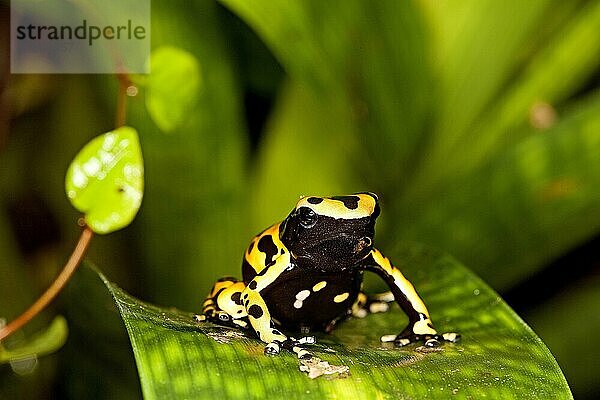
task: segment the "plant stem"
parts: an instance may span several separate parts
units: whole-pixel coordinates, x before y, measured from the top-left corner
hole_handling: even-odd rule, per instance
[[[93,232],[89,227],[85,226],[77,244],[64,268],[49,288],[27,310],[14,320],[0,330],[0,340],[4,339],[23,326],[46,307],[57,295],[63,288],[77,268],[84,256],[93,236]]]
[[[117,106],[115,120],[115,129],[125,125],[126,120],[127,100],[127,89],[131,84],[127,74],[118,74],[119,88],[117,98]]]
[[[0,328],[0,341],[4,339],[26,324],[46,307],[60,292],[69,280],[81,262],[93,236],[93,232],[87,225],[83,224],[83,230],[78,242],[69,259],[61,272],[56,279],[46,291],[27,310],[14,320],[7,325]],[[117,105],[115,121],[115,127],[118,128],[124,125],[126,120],[127,98],[127,89],[131,84],[127,74],[118,74],[119,87],[117,99]]]

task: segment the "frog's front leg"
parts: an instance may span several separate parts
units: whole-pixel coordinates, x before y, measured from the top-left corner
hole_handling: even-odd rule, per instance
[[[275,325],[271,318],[270,313],[267,306],[259,292],[250,289],[246,289],[242,297],[248,313],[250,323],[257,335],[263,342],[268,343],[265,347],[265,353],[273,355],[279,353],[282,348],[292,351],[296,354],[299,359],[311,358],[312,356],[307,350],[303,349],[300,342],[292,338],[289,338],[275,327]]]
[[[277,278],[289,265],[289,254],[279,257],[274,264],[268,267],[251,281],[242,293],[242,301],[248,315],[250,323],[259,339],[266,343],[265,354],[278,354],[282,348],[292,351],[296,354],[298,358],[305,359],[313,357],[307,350],[303,349],[300,341],[288,337],[276,328],[271,316],[267,305],[261,295],[261,291],[274,282]]]
[[[396,301],[407,315],[409,319],[409,324],[399,335],[385,335],[380,339],[385,342],[392,341],[399,346],[407,345],[413,342],[424,341],[426,346],[434,347],[439,345],[439,341],[445,341],[456,342],[461,336],[455,333],[445,333],[440,335],[434,328],[427,309],[425,305],[413,286],[403,275],[400,271],[392,265],[388,258],[382,255],[377,249],[373,249],[370,254],[365,260],[365,268],[376,273],[382,277],[390,287]]]

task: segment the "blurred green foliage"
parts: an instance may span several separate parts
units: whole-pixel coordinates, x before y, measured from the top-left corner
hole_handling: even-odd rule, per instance
[[[457,257],[501,292],[524,284],[547,264],[600,233],[600,99],[597,88],[600,66],[600,2],[578,0],[560,1],[428,0],[367,2],[355,0],[341,2],[264,0],[185,1],[152,1],[152,46],[176,48],[194,57],[198,72],[196,98],[172,97],[186,112],[160,113],[165,103],[151,101],[152,91],[140,86],[137,96],[129,98],[127,124],[138,129],[145,163],[146,195],[137,219],[127,230],[94,241],[89,255],[111,278],[139,298],[195,311],[215,279],[223,275],[239,275],[242,252],[251,236],[284,217],[300,194],[334,194],[366,190],[378,192],[383,203],[376,241],[384,251],[399,241],[416,240],[441,248]],[[65,173],[76,152],[92,137],[112,129],[118,83],[113,76],[37,76],[8,74],[7,57],[0,57],[2,68],[0,118],[0,317],[15,318],[53,278],[78,234],[75,212],[62,192]],[[37,368],[27,376],[18,376],[6,365],[0,366],[0,387],[30,398],[53,390],[61,396],[127,398],[140,393],[133,373],[114,379],[114,362],[128,350],[118,319],[101,318],[105,304],[71,289],[59,299],[76,315],[83,307],[99,311],[99,318],[68,317],[71,330],[64,352],[40,359]],[[532,313],[524,316],[554,352],[577,398],[594,398],[600,391],[593,367],[600,353],[589,345],[600,327],[600,317],[590,311],[598,307],[597,252],[586,277],[566,285],[550,301],[529,305]],[[101,352],[74,350],[107,345],[91,334],[108,330],[117,338]],[[28,336],[43,328],[54,314],[51,310],[21,334]],[[188,93],[188,79],[173,79],[173,92]],[[82,376],[95,381],[87,393],[81,383]],[[26,208],[22,199],[38,199]],[[257,107],[255,99],[263,99],[266,107]],[[114,384],[110,392],[95,389]],[[33,218],[48,213],[52,219]],[[0,8],[4,21],[9,10]],[[54,223],[59,234],[47,228]]]
[[[29,339],[28,342],[19,347],[7,349],[0,345],[0,364],[7,363],[24,363],[34,362],[38,356],[42,356],[55,351],[63,346],[66,340],[68,333],[67,323],[64,317],[59,315],[53,320],[48,329]]]

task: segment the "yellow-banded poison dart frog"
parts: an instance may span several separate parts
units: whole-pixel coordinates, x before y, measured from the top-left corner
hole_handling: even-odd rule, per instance
[[[203,304],[203,315],[197,315],[196,320],[252,329],[261,340],[266,343],[265,353],[278,354],[281,348],[292,350],[302,359],[313,356],[300,345],[311,340],[288,338],[281,330],[298,331],[304,334],[317,330],[329,332],[336,323],[350,316],[363,317],[370,313],[387,311],[389,302],[396,301],[409,318],[409,325],[399,334],[381,336],[383,341],[392,341],[400,347],[419,340],[432,347],[439,345],[440,341],[457,341],[460,335],[454,333],[438,334],[433,325],[426,307],[412,285],[373,244],[375,222],[380,212],[377,195],[368,192],[344,196],[322,197],[302,197],[285,220],[272,226],[253,238],[243,257],[242,267],[243,281],[228,277],[218,280]],[[364,271],[373,271],[385,280],[391,291],[386,296],[368,297],[361,290]]]

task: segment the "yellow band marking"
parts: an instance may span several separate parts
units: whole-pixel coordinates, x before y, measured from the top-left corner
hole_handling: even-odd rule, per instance
[[[301,197],[296,205],[296,209],[303,207],[308,207],[318,214],[335,218],[352,219],[367,217],[372,215],[375,209],[376,203],[375,199],[371,196],[366,194],[354,194],[350,196],[359,197],[358,206],[356,209],[348,209],[341,200],[335,200],[330,198],[324,197],[322,202],[318,204],[312,204],[307,200],[311,197],[317,197],[313,196]]]
[[[376,263],[380,265],[386,273],[394,278],[395,285],[401,290],[416,311],[425,315],[429,318],[428,310],[412,284],[406,279],[400,271],[391,264],[388,258],[383,256],[376,248],[371,253]]]

